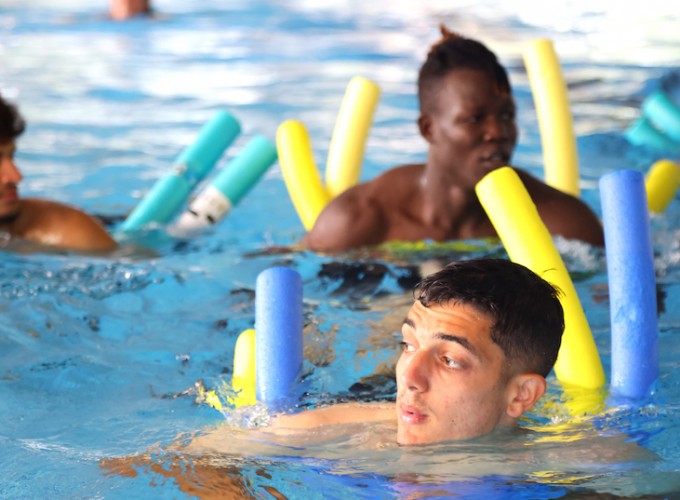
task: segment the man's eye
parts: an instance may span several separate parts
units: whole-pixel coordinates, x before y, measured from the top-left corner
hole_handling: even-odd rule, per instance
[[[414,351],[414,347],[410,344],[404,341],[399,342],[399,344],[400,347],[403,352],[412,352]]]
[[[461,368],[462,366],[459,362],[454,359],[447,356],[445,356],[442,358],[447,367],[452,368]]]

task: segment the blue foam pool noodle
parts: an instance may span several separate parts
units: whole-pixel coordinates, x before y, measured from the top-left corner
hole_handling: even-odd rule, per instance
[[[207,188],[198,195],[191,204],[189,208],[178,220],[176,227],[181,231],[197,229],[219,222],[255,185],[271,165],[277,161],[277,150],[273,143],[261,135],[255,135],[238,155],[221,170]]]
[[[680,144],[680,108],[661,90],[657,90],[651,94],[643,101],[642,108],[644,115],[662,131],[666,136]]]
[[[658,331],[655,272],[644,178],[641,172],[630,170],[620,170],[603,175],[599,182],[603,216],[610,301],[611,337],[611,391],[613,395],[623,397],[629,400],[640,400],[650,395],[659,373],[658,360]]]
[[[193,143],[182,151],[173,165],[172,171],[159,180],[135,208],[122,224],[121,229],[127,231],[138,229],[150,223],[165,224],[169,223],[182,207],[193,189],[214,166],[226,149],[240,133],[240,124],[231,114],[221,109],[201,130]]]
[[[303,355],[303,340],[302,281],[298,272],[288,267],[273,267],[260,272],[256,281],[255,319],[256,341],[256,399],[274,409],[289,407],[295,394],[296,385],[302,369]]]

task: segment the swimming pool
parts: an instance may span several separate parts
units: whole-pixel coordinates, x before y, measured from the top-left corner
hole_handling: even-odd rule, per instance
[[[0,91],[18,103],[30,126],[19,142],[18,162],[25,176],[22,194],[44,196],[78,205],[96,214],[125,215],[220,106],[233,112],[244,129],[218,168],[257,132],[273,139],[277,125],[285,118],[298,118],[308,126],[319,165],[323,165],[340,100],[349,79],[358,73],[379,82],[383,93],[369,141],[362,177],[368,179],[389,166],[422,160],[425,146],[416,133],[415,71],[442,23],[489,43],[509,69],[519,107],[520,143],[513,162],[541,176],[539,135],[520,51],[524,42],[545,35],[554,40],[569,82],[580,157],[583,196],[599,214],[598,177],[617,168],[648,169],[657,153],[628,146],[620,134],[635,116],[645,95],[662,84],[673,95],[680,93],[677,70],[678,14],[659,1],[612,11],[604,2],[571,2],[547,8],[538,3],[454,2],[391,2],[389,8],[368,2],[336,1],[319,6],[301,0],[236,2],[155,0],[159,19],[115,24],[103,19],[103,8],[85,0],[10,0],[0,14]],[[306,363],[311,401],[390,396],[393,387],[375,374],[389,358],[389,350],[376,347],[367,336],[382,329],[409,276],[405,263],[441,253],[440,249],[403,256],[402,261],[327,257],[306,253],[267,255],[257,251],[296,242],[304,232],[275,166],[223,223],[191,240],[177,240],[155,231],[139,237],[161,255],[157,259],[102,259],[55,255],[2,254],[0,361],[1,497],[176,498],[182,495],[175,483],[145,469],[135,478],[104,475],[98,465],[100,458],[129,455],[172,442],[178,434],[220,422],[221,414],[183,394],[200,378],[210,387],[229,377],[236,335],[253,323],[253,290],[257,273],[272,265],[291,265],[303,276],[308,343],[322,346]],[[554,380],[546,402],[526,423],[557,450],[588,448],[586,426],[625,430],[664,459],[660,462],[595,468],[588,465],[529,471],[489,467],[483,480],[464,467],[469,462],[508,463],[532,442],[526,438],[511,439],[493,452],[485,442],[431,450],[399,450],[347,460],[270,457],[239,462],[254,497],[266,498],[270,486],[293,498],[400,497],[441,491],[501,498],[515,482],[514,495],[552,498],[583,488],[607,488],[617,495],[638,491],[680,470],[677,360],[680,356],[680,210],[676,200],[667,213],[653,221],[658,281],[664,300],[659,320],[661,377],[656,397],[644,408],[610,413],[597,421],[575,422],[554,410],[562,397]],[[609,371],[609,318],[604,256],[578,244],[559,242],[606,366]],[[502,246],[491,243],[471,252],[443,251],[448,259],[503,254]],[[366,265],[353,275],[346,270],[356,259]],[[353,443],[329,443],[331,451]],[[554,443],[562,435],[574,440]]]

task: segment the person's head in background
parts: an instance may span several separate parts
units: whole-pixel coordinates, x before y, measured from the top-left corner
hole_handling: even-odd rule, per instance
[[[148,15],[152,13],[150,2],[150,0],[110,0],[109,13],[112,19],[117,20],[124,20],[139,15]]]
[[[421,134],[430,144],[428,164],[447,166],[453,162],[457,167],[451,175],[457,185],[466,186],[471,189],[489,171],[509,163],[517,141],[518,134],[515,119],[516,110],[508,75],[494,53],[479,41],[461,36],[441,26],[442,38],[432,46],[419,72],[418,79],[418,96],[420,107],[419,127]]]
[[[520,416],[531,408],[546,390],[546,379],[556,360],[564,327],[564,316],[556,288],[525,267],[502,259],[480,259],[453,263],[423,279],[416,289],[414,303],[407,315],[402,328],[402,354],[397,365],[397,441],[403,445],[416,445],[449,440],[465,439],[489,433],[499,426],[513,425]]]
[[[10,103],[0,96],[0,221],[15,217],[19,210],[18,184],[22,181],[22,175],[14,161],[14,156],[16,148],[15,141],[25,130],[25,122],[14,105]]]

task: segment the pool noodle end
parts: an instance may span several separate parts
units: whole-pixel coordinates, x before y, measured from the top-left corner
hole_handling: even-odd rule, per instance
[[[680,164],[671,161],[666,159],[661,159],[654,163],[650,169],[645,180],[648,202],[648,206],[651,211],[658,214],[663,213],[674,198],[680,186]]]
[[[537,39],[528,44],[523,51],[523,55],[537,114],[543,153],[546,183],[562,191],[578,197],[580,194],[578,157],[571,110],[566,86],[559,61],[551,41],[547,39]]]
[[[301,122],[294,120],[287,120],[277,128],[276,141],[280,165],[288,191],[294,206],[306,230],[311,230],[318,216],[330,200],[330,195],[323,184],[313,157],[311,142],[306,128]]]
[[[256,333],[254,329],[247,329],[240,334],[235,345],[232,382],[232,389],[236,394],[230,401],[236,408],[243,406],[253,405],[257,402],[256,395]]]
[[[178,234],[188,234],[219,222],[228,214],[255,185],[269,168],[276,162],[277,156],[276,148],[272,143],[262,136],[254,136],[238,155],[222,169],[208,187],[199,194],[191,203],[187,211],[180,216],[173,230]]]
[[[331,198],[334,198],[350,187],[356,185],[359,181],[366,143],[380,96],[380,88],[376,83],[361,76],[355,76],[348,84],[337,118],[328,153],[325,174],[326,187]]]
[[[663,151],[680,151],[680,144],[676,143],[672,140],[660,130],[653,125],[647,117],[643,116],[633,122],[624,133],[624,137],[632,144],[636,146],[644,146]]]
[[[680,143],[680,109],[662,90],[658,90],[651,94],[643,101],[642,110],[645,116],[661,131],[670,139],[676,143]]]

